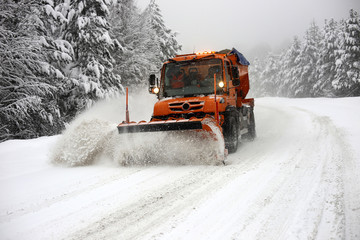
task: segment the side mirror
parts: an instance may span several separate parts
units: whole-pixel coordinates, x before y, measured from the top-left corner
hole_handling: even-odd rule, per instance
[[[156,78],[155,74],[151,74],[149,77],[149,86],[151,87],[156,85]]]
[[[232,75],[233,79],[239,79],[239,72],[238,67],[233,67],[235,66],[231,67]]]
[[[158,82],[156,78],[155,74],[151,74],[149,77],[148,82],[149,80],[149,93],[153,94],[157,94],[159,93]]]
[[[240,86],[240,79],[239,78],[237,79],[233,79],[232,81],[232,85],[235,87]]]

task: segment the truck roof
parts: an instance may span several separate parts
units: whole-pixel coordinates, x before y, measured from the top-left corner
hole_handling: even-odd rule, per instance
[[[205,52],[201,53],[193,53],[187,54],[177,55],[173,58],[171,58],[171,60],[178,61],[185,61],[189,60],[200,59],[204,57],[211,56],[213,55],[215,59],[216,58],[225,58],[226,54],[221,54],[213,52]]]
[[[212,56],[215,58],[223,59],[227,56],[233,63],[234,64],[238,64],[246,66],[250,65],[250,64],[244,56],[234,48],[232,50],[228,50],[228,49],[220,51],[220,52],[211,51],[207,51],[187,54],[177,55],[173,58],[169,59],[169,61],[183,61],[199,59],[204,58],[202,57]]]

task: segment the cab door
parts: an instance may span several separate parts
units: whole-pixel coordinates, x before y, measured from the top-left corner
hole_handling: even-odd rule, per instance
[[[236,106],[237,94],[236,88],[232,85],[231,73],[231,66],[229,61],[227,60],[224,61],[226,84],[227,84],[228,94],[228,103],[233,106]]]

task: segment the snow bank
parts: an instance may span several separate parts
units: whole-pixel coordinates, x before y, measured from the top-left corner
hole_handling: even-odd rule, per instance
[[[360,103],[360,97],[351,97],[347,98],[310,98],[298,99],[276,98],[262,98],[257,101],[268,104],[276,106],[289,106],[321,116],[325,116],[330,118],[343,134],[348,141],[352,148],[352,153],[356,159],[360,159],[360,153],[359,142],[360,130],[359,126],[360,118],[360,113],[359,109]]]

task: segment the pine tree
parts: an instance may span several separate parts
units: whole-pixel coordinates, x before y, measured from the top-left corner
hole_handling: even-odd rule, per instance
[[[279,77],[279,67],[278,62],[279,56],[274,55],[270,53],[266,61],[267,63],[262,73],[260,78],[262,79],[260,86],[260,88],[264,96],[276,96],[277,92]]]
[[[146,85],[149,74],[154,72],[158,72],[163,62],[169,58],[174,56],[180,48],[175,38],[176,34],[166,27],[163,20],[158,6],[155,1],[151,1],[148,7],[141,14],[133,0],[118,0],[112,9],[111,14],[111,36],[117,39],[120,43],[122,47],[122,52],[116,56],[116,65],[115,70],[121,77],[124,85],[133,87]]]
[[[122,47],[121,52],[115,57],[116,63],[115,70],[121,77],[124,85],[129,86],[134,86],[145,85],[148,75],[148,71],[151,67],[147,61],[147,54],[149,50],[145,48],[145,42],[149,40],[143,29],[143,20],[140,15],[139,11],[133,0],[118,0],[112,9],[110,17],[111,31],[111,36],[112,36],[119,41]]]
[[[66,66],[66,75],[69,79],[68,83],[62,94],[61,98],[63,102],[63,111],[68,114],[68,119],[71,119],[80,110],[90,106],[97,99],[107,98],[116,95],[123,90],[119,75],[114,74],[113,70],[115,61],[111,54],[121,47],[117,40],[111,38],[109,33],[110,27],[108,22],[109,10],[112,1],[100,0],[81,0],[77,1],[59,0],[55,2],[55,9],[61,13],[66,20],[59,30],[61,33],[61,39],[68,41],[73,46],[74,57],[73,61]]]
[[[295,36],[291,45],[282,55],[280,65],[280,78],[278,95],[281,96],[290,97],[294,96],[295,92],[295,89],[292,89],[292,85],[297,82],[300,77],[300,71],[302,71],[297,68],[298,65],[297,60],[300,54],[301,44],[301,42],[297,36]]]
[[[340,40],[340,48],[337,52],[336,69],[336,74],[335,79],[332,84],[337,90],[337,94],[340,96],[360,96],[360,21],[358,13],[351,8],[349,18],[345,21],[342,22],[342,34]]]
[[[67,41],[63,39],[63,35],[61,29],[62,26],[67,23],[67,19],[63,16],[64,15],[53,7],[55,7],[53,1],[47,0],[47,3],[45,3],[44,8],[45,14],[39,16],[43,24],[43,32],[45,33],[42,40],[42,44],[47,51],[44,55],[48,58],[48,62],[59,70],[61,75],[65,78],[66,71],[66,67],[74,60],[74,53],[72,45]]]
[[[315,83],[316,83],[318,79],[317,70],[316,64],[318,59],[320,46],[321,35],[319,27],[317,26],[315,22],[312,22],[309,29],[306,32],[305,36],[305,40],[302,46],[298,57],[296,60],[297,63],[296,68],[300,70],[300,75],[298,80],[292,84],[292,88],[295,92],[295,97],[310,97],[314,96],[314,92],[313,87]]]
[[[249,80],[250,80],[250,84],[251,88],[250,87],[251,93],[252,95],[258,97],[263,96],[263,92],[261,90],[262,77],[261,79],[264,63],[259,58],[255,58],[249,67],[249,75],[251,76]]]
[[[66,57],[70,57],[64,52],[71,51],[67,48],[55,50],[56,44],[51,37],[47,28],[48,22],[47,14],[50,10],[46,3],[38,3],[35,1],[2,1],[0,4],[0,59],[0,117],[1,121],[0,134],[0,140],[4,140],[10,138],[26,138],[54,134],[59,132],[63,126],[62,118],[60,113],[56,96],[56,92],[58,87],[62,82],[64,78],[63,74],[51,60],[51,56],[59,55],[59,58]]]
[[[332,84],[336,73],[336,69],[335,62],[336,62],[335,53],[338,49],[338,43],[337,39],[339,35],[337,22],[332,19],[328,20],[330,21],[325,21],[324,32],[324,37],[321,41],[321,47],[319,55],[319,58],[317,62],[318,70],[318,74],[319,76],[317,81],[314,86],[314,96],[325,96],[329,97],[334,96]]]
[[[179,45],[176,39],[176,34],[166,27],[159,7],[156,3],[155,0],[151,0],[149,5],[145,11],[145,16],[148,20],[152,29],[154,30],[155,36],[154,40],[160,48],[159,57],[160,61],[163,62],[170,58],[174,57],[177,52],[181,50],[181,45]]]

